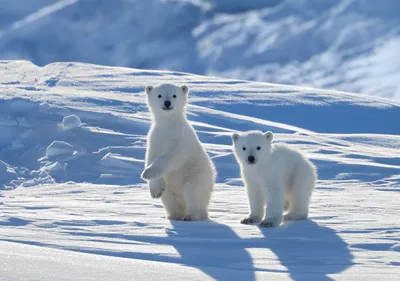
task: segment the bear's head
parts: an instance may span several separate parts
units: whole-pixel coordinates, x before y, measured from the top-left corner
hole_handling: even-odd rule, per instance
[[[233,145],[233,151],[236,158],[241,165],[255,165],[260,162],[268,158],[271,152],[272,143],[273,137],[273,133],[269,131],[263,134],[261,131],[249,131],[242,133],[235,133],[232,135]]]
[[[185,112],[187,102],[187,98],[189,90],[188,86],[184,85],[183,86],[179,86],[172,84],[162,84],[157,86],[148,86],[145,88],[146,96],[147,103],[152,114],[157,118],[167,118],[172,116],[181,115]]]

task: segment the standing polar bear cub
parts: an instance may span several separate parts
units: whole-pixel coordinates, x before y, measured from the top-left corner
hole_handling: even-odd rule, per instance
[[[274,227],[280,225],[283,219],[288,220],[295,220],[306,219],[308,216],[309,204],[312,192],[315,186],[317,177],[316,167],[300,152],[283,144],[272,144],[273,136],[272,132],[249,131],[249,132],[238,134],[236,133],[232,135],[234,154],[241,168],[241,174],[245,184],[249,200],[250,208],[250,212],[248,216],[242,219],[242,224],[257,223],[261,221],[260,226],[267,227]],[[283,216],[284,210],[288,210],[287,214]]]
[[[189,89],[187,86],[178,86],[171,84],[163,84],[158,86],[149,86],[145,87],[147,102],[152,118],[152,124],[147,139],[147,148],[145,160],[145,169],[142,174],[142,178],[149,181],[150,194],[154,198],[161,198],[169,219],[190,221],[208,219],[208,207],[216,176],[214,166],[200,142],[193,128],[188,122],[185,111]]]

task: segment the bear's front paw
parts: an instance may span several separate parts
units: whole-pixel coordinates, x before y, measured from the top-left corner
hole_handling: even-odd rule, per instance
[[[245,217],[240,221],[242,225],[243,224],[252,224],[257,223],[261,220],[259,218],[255,217],[254,217],[249,216]]]
[[[164,186],[160,186],[156,188],[150,188],[151,197],[155,199],[157,199],[161,197],[165,190],[165,187]]]
[[[258,225],[261,227],[276,227],[280,225],[281,221],[280,221],[276,219],[265,219]]]
[[[158,170],[154,168],[150,167],[144,170],[141,175],[141,178],[148,181],[150,180],[154,180],[160,177]]]

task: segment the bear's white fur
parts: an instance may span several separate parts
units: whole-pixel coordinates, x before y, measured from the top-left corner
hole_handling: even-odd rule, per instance
[[[214,165],[201,144],[193,128],[188,122],[186,115],[186,106],[189,89],[186,85],[180,87],[173,84],[164,84],[153,87],[148,85],[145,89],[148,106],[152,116],[152,124],[147,137],[147,148],[145,160],[145,169],[142,174],[142,178],[149,181],[149,186],[152,198],[160,198],[168,214],[168,218],[172,220],[202,220],[208,218],[208,206],[213,189],[216,175]]]
[[[244,133],[236,133],[232,135],[234,154],[241,168],[241,174],[245,184],[249,200],[250,210],[249,215],[240,221],[245,224],[261,222],[259,226],[268,227],[274,227],[280,225],[283,220],[295,220],[306,219],[308,215],[309,206],[311,195],[316,183],[317,175],[316,167],[299,151],[282,144],[272,144],[273,135],[272,132],[249,131]],[[284,210],[288,210],[287,214],[283,216]]]

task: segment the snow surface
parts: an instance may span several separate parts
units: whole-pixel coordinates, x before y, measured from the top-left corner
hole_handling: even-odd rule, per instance
[[[302,85],[361,93],[390,98],[400,99],[400,59],[400,0],[373,1],[367,0],[170,0],[0,0],[0,59],[26,59],[42,66],[57,61],[77,61],[101,64],[151,69],[164,69],[286,84]]]
[[[400,275],[400,153],[400,104],[392,100],[347,93],[195,75],[188,73],[115,68],[77,63],[57,63],[39,67],[24,61],[1,61],[0,69],[0,280],[293,280],[397,280]],[[143,91],[145,85],[165,82],[186,83],[191,89],[188,116],[217,167],[218,172],[217,185],[210,207],[211,220],[202,222],[174,222],[167,220],[160,201],[151,199],[147,186],[140,178],[145,150],[145,138],[150,122]],[[272,130],[278,142],[285,142],[306,152],[319,169],[319,181],[312,199],[309,220],[291,222],[274,229],[261,229],[256,226],[242,225],[238,222],[247,212],[247,199],[231,149],[231,132],[251,129]]]

